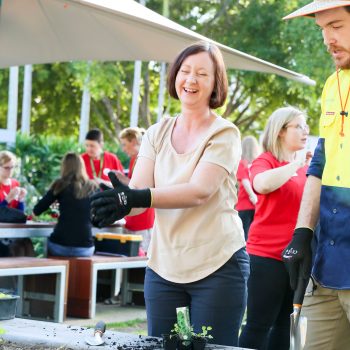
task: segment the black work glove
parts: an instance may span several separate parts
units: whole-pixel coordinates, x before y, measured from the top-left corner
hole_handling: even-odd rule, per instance
[[[288,271],[290,278],[290,284],[292,289],[295,290],[297,286],[298,278],[300,272],[302,278],[309,279],[311,271],[312,258],[311,245],[311,241],[313,236],[313,232],[310,228],[303,227],[295,229],[292,239],[288,245],[282,253],[282,258]]]
[[[147,208],[151,206],[151,192],[149,188],[140,190],[132,189],[121,183],[114,172],[109,172],[109,177],[113,186],[113,190],[107,186],[102,184],[101,187],[104,191],[93,194],[90,199],[91,201],[91,220],[93,225],[101,228],[110,225],[116,221],[121,219],[130,213],[132,208]]]

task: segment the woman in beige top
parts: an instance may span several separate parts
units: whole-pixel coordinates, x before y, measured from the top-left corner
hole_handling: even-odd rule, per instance
[[[227,78],[221,53],[214,44],[199,42],[184,49],[175,60],[168,75],[168,88],[170,95],[181,102],[181,114],[175,117],[168,117],[149,128],[144,137],[129,187],[120,183],[114,175],[110,174],[114,188],[92,196],[92,219],[94,224],[100,227],[105,226],[127,215],[135,215],[150,207],[156,208],[156,218],[148,254],[149,261],[145,279],[145,295],[149,335],[159,336],[163,333],[169,333],[176,321],[176,307],[188,306],[195,332],[200,332],[202,324],[212,326],[213,343],[237,346],[239,329],[246,304],[246,284],[249,273],[249,265],[241,222],[234,207],[236,201],[235,176],[241,153],[239,132],[233,124],[215,114],[212,110],[223,105],[227,94]]]

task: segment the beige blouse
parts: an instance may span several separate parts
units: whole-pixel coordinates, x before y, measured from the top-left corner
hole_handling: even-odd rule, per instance
[[[234,207],[237,200],[236,191],[236,173],[241,153],[240,135],[238,129],[230,122],[220,117],[215,120],[209,128],[206,136],[194,151],[183,154],[177,154],[171,143],[171,135],[176,121],[176,117],[167,117],[160,122],[150,127],[144,136],[138,157],[145,157],[155,161],[154,177],[155,187],[159,188],[188,182],[192,175],[198,163],[202,161],[209,162],[223,167],[229,174],[216,193],[203,205],[197,207],[182,209],[156,209],[156,216],[149,253],[149,267],[166,280],[178,283],[188,283],[202,279],[214,272],[227,262],[236,251],[245,246],[244,234],[241,222]]]

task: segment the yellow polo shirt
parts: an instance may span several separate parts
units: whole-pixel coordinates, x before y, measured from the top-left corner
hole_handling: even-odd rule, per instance
[[[344,123],[342,128],[342,117],[340,113],[342,109],[340,101],[337,77],[335,72],[326,82],[322,96],[322,114],[320,120],[320,137],[312,161],[308,170],[308,174],[320,178],[322,182],[320,202],[320,225],[315,235],[316,245],[312,275],[324,287],[335,289],[350,289],[350,231],[349,227],[350,211],[350,115],[344,118]],[[339,74],[340,88],[344,110],[350,114],[350,98],[345,108],[345,102],[350,86],[350,70],[341,70]]]
[[[340,113],[342,109],[340,102],[337,77],[336,73],[330,76],[325,85],[322,96],[322,114],[320,120],[320,138],[325,138],[325,156],[327,161],[322,178],[322,185],[344,187],[350,188],[350,162],[349,158],[350,152],[350,142],[348,142],[350,135],[350,115],[344,118],[344,123],[343,130],[344,136],[341,136],[342,124],[342,117]],[[342,97],[343,107],[344,107],[350,83],[350,70],[341,70],[339,73],[340,88]],[[350,112],[350,96],[345,110]]]

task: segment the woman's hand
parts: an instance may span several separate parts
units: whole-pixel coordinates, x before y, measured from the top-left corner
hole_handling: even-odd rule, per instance
[[[257,195],[254,193],[253,193],[249,195],[249,199],[252,204],[255,205],[256,205],[256,204],[258,200]]]
[[[302,168],[306,165],[309,166],[313,155],[311,151],[307,151],[305,155],[305,158],[301,158],[301,157],[298,158],[291,163],[296,164],[297,168],[297,169]]]
[[[96,177],[94,177],[93,182],[94,180],[97,184],[98,185],[100,186],[102,184],[110,188],[112,188],[112,185],[110,181],[104,180],[100,178]]]
[[[93,225],[101,228],[110,225],[114,222],[123,218],[130,213],[132,208],[147,208],[151,206],[151,193],[150,189],[136,190],[130,188],[119,181],[115,173],[111,172],[108,175],[113,185],[113,189],[111,189],[102,184],[103,191],[95,194],[91,196],[91,218]]]
[[[18,201],[21,202],[23,202],[25,197],[26,197],[27,193],[27,190],[24,188],[20,187],[19,189],[20,189],[18,197]]]
[[[14,200],[18,199],[18,197],[20,193],[20,188],[18,187],[14,187],[16,188],[12,188],[8,194],[5,199],[9,203]]]
[[[306,153],[305,160],[305,165],[309,166],[311,162],[313,155],[311,151],[309,151]]]
[[[116,170],[111,171],[114,172],[119,180],[125,185],[129,185],[130,181],[130,180],[126,175],[125,176],[123,172]]]

